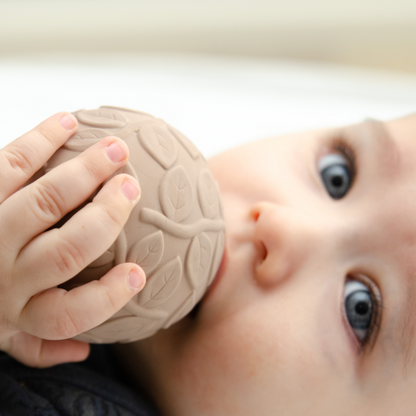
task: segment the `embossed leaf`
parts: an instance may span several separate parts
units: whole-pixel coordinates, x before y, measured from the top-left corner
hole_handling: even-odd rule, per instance
[[[164,125],[155,125],[146,123],[141,126],[137,134],[141,143],[144,148],[163,168],[168,169],[174,164],[177,158],[177,153],[178,151],[176,142],[173,136]]]
[[[123,339],[128,338],[141,331],[145,331],[150,326],[154,326],[154,321],[141,317],[125,317],[125,316],[108,320],[100,325],[86,332],[86,335],[94,338],[102,343],[112,342]]]
[[[180,282],[182,274],[182,264],[179,256],[178,256],[166,264],[153,274],[146,284],[144,289],[139,293],[138,302],[141,306],[148,308],[152,308],[162,304],[170,298],[176,290]]]
[[[136,243],[131,249],[128,255],[127,260],[129,262],[133,262],[139,265],[144,271],[148,275],[159,263],[163,255],[164,251],[164,245],[163,234],[160,230],[156,232],[147,236]]]
[[[132,298],[124,307],[122,310],[134,316],[138,316],[150,319],[150,320],[157,321],[166,320],[169,314],[168,311],[160,309],[150,309],[140,306],[139,301],[139,293]]]
[[[200,174],[198,180],[198,196],[200,205],[204,216],[208,218],[212,219],[219,214],[219,194],[216,183],[211,174],[206,168]]]
[[[201,281],[205,279],[208,273],[211,264],[212,248],[211,241],[205,233],[203,233],[193,238],[193,239],[188,252],[186,262],[186,274],[190,282],[191,286],[195,289],[199,287]]]
[[[177,222],[181,222],[187,218],[193,209],[193,205],[194,197],[191,183],[187,174],[183,167],[179,165],[166,173],[160,185],[159,192],[160,201],[164,214],[170,219]]]
[[[144,112],[131,109],[122,107],[112,106],[100,106],[100,108],[106,108],[118,110],[126,112],[129,112],[141,115],[146,116],[153,119],[154,118],[155,118],[154,116]]]
[[[199,151],[195,145],[183,134],[172,126],[168,126],[169,129],[185,149],[190,155],[193,159],[195,159],[200,155],[201,155]]]
[[[95,129],[87,128],[82,130],[78,130],[73,136],[71,136],[70,140],[80,140],[97,139],[99,140],[104,138],[108,136],[110,134],[106,131],[101,129]]]
[[[122,127],[127,124],[128,120],[125,114],[117,110],[108,108],[100,108],[95,110],[86,110],[75,113],[76,118],[82,123],[92,126],[96,127],[111,128],[118,128]]]
[[[79,131],[72,136],[63,146],[63,148],[73,151],[83,151],[90,147],[94,144],[101,140],[109,135],[109,133],[103,130],[99,129],[86,129]]]
[[[134,316],[140,316],[150,319],[154,321],[164,321],[170,313],[162,309],[153,309],[143,308],[139,303],[139,297],[140,293],[132,297],[127,303],[122,310],[125,311]]]
[[[166,329],[181,319],[192,310],[196,303],[195,296],[196,291],[194,289],[177,309],[176,309],[166,322],[164,323],[163,328]]]
[[[217,273],[221,263],[222,257],[223,259],[225,241],[224,236],[224,232],[220,232],[217,239],[214,256],[212,261],[212,265],[209,278],[208,280],[208,284],[209,286],[212,282]]]

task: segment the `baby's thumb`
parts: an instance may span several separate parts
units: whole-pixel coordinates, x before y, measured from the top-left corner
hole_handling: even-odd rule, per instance
[[[146,279],[144,272],[139,266],[133,263],[124,263],[113,268],[99,280],[95,280],[68,291],[58,288],[53,288],[40,293],[32,298],[21,312],[19,320],[19,328],[26,332],[31,333],[44,339],[57,340],[72,338],[99,325],[107,320],[123,307],[126,303],[144,287]],[[42,327],[38,323],[43,323]]]

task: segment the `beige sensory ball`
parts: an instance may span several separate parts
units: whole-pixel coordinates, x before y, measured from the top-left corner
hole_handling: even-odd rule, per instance
[[[114,174],[127,173],[138,179],[142,191],[140,201],[134,208],[123,230],[108,250],[72,279],[60,286],[68,290],[101,277],[117,264],[133,261],[142,267],[147,277],[147,283],[143,290],[131,299],[127,305],[104,323],[78,336],[79,340],[95,343],[130,342],[149,337],[161,328],[167,328],[189,313],[206,291],[218,270],[224,250],[224,223],[218,187],[207,167],[205,160],[194,144],[181,133],[162,120],[138,111],[113,107],[101,107],[95,110],[81,110],[74,113],[79,123],[78,131],[53,156],[44,167],[44,174],[64,162],[75,157],[104,137],[114,135],[125,141],[129,148],[130,156],[128,163]],[[100,186],[83,205],[63,218],[55,227],[60,226],[86,204],[92,201]]]

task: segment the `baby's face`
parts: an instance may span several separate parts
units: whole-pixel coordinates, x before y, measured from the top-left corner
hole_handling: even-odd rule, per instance
[[[389,414],[406,415],[416,406],[416,342],[415,337],[416,324],[416,115],[387,123],[369,122],[336,131],[319,131],[257,142],[220,154],[208,162],[221,190],[227,229],[226,252],[219,274],[197,312],[150,339],[125,347],[137,356],[138,364],[135,370],[167,415],[208,416]]]

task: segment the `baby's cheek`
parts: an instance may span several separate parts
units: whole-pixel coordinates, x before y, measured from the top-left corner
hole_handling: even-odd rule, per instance
[[[268,409],[269,414],[287,414],[288,409],[295,409],[301,413],[308,414],[308,405],[318,409],[326,404],[321,400],[331,392],[333,398],[343,391],[318,348],[318,341],[313,339],[313,331],[308,330],[300,315],[290,314],[290,320],[284,312],[285,308],[277,311],[273,302],[273,314],[269,313],[267,302],[263,302],[263,308],[248,307],[223,320],[207,327],[197,328],[182,346],[175,373],[178,389],[177,394],[194,402],[195,408],[194,414],[204,415],[219,414],[236,414],[240,415],[257,414],[257,408]],[[224,412],[218,414],[218,409]]]
[[[237,396],[245,400],[252,395],[254,390],[262,386],[265,378],[270,379],[269,373],[276,375],[284,367],[285,359],[278,353],[283,344],[276,335],[271,332],[265,323],[260,321],[258,316],[248,310],[234,315],[211,327],[198,330],[188,340],[181,355],[181,361],[178,367],[178,373],[186,389],[191,389],[201,403],[204,402],[206,406],[220,399],[232,406]]]

